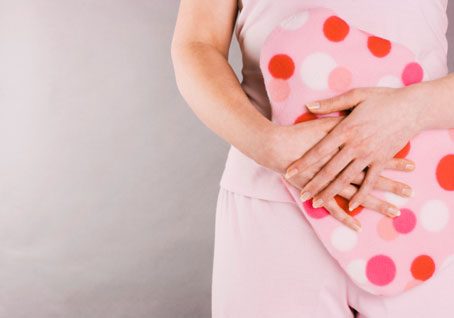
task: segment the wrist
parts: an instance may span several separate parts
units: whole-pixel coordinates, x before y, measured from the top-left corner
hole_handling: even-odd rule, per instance
[[[277,145],[279,145],[282,137],[282,127],[270,121],[269,123],[260,129],[260,131],[256,133],[253,139],[252,158],[259,164],[270,169],[275,170],[274,155],[276,152]]]
[[[416,112],[415,120],[414,125],[416,134],[424,130],[433,128],[433,119],[432,112],[434,109],[434,102],[436,102],[433,97],[434,91],[434,83],[431,81],[415,84],[406,88],[411,96],[409,106],[410,107],[409,111],[413,111]]]
[[[422,108],[422,112],[420,118],[420,124],[423,129],[433,129],[454,128],[454,107],[453,103],[454,79],[454,75],[449,75],[435,80],[420,83],[416,85],[417,86],[418,103],[423,105]]]

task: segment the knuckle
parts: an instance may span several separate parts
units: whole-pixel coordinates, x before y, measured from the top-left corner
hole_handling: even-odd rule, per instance
[[[346,95],[349,97],[354,99],[358,97],[359,91],[361,89],[357,88],[353,88],[349,90]]]
[[[322,177],[327,178],[331,178],[336,174],[335,169],[335,167],[331,165],[327,165],[324,169],[322,169],[320,173]]]

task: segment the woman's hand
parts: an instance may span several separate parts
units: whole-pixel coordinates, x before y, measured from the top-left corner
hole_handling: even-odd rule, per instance
[[[260,164],[281,174],[284,174],[288,165],[300,157],[321,140],[342,121],[346,117],[343,116],[339,117],[328,117],[307,121],[291,126],[275,126],[267,137],[267,141],[263,143],[261,154],[254,159]],[[288,179],[288,182],[300,190],[339,150],[337,149],[327,155],[318,162],[300,174]],[[325,208],[337,219],[356,230],[360,228],[359,222],[343,210],[339,205],[337,201],[333,198],[325,203]],[[378,211],[391,217],[398,215],[399,211],[397,207],[387,202],[372,196],[367,195],[363,206]],[[400,195],[402,188],[408,188],[408,186],[399,182],[394,181],[381,176],[374,187],[380,190],[393,192]],[[407,164],[411,164],[413,162],[403,159],[392,159],[387,162],[386,167],[391,169],[404,170]],[[339,194],[342,197],[348,200],[354,195],[358,188],[350,184],[345,186]],[[365,173],[361,171],[353,180],[352,184],[361,184],[365,178]]]
[[[363,202],[378,179],[381,172],[386,166],[388,161],[406,145],[410,139],[422,130],[425,106],[421,98],[421,93],[418,85],[401,88],[361,88],[351,90],[339,96],[307,105],[310,111],[314,113],[327,113],[354,108],[352,112],[341,122],[321,141],[288,167],[288,173],[295,175],[309,169],[329,154],[340,148],[339,152],[304,186],[301,192],[305,199],[312,197],[315,207],[319,207],[351,183],[353,179],[367,167],[366,177],[360,188],[353,196],[349,204],[349,209],[353,210]],[[408,188],[404,188],[404,195],[411,195]],[[409,163],[409,169],[415,168]]]

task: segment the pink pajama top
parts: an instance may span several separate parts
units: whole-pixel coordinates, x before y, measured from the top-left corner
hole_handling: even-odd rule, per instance
[[[260,70],[259,65],[260,50],[267,35],[285,18],[300,10],[316,6],[322,6],[333,9],[359,28],[381,37],[401,43],[413,51],[425,71],[424,81],[444,76],[448,73],[447,62],[447,46],[446,32],[448,24],[446,10],[448,0],[280,0],[239,0],[240,11],[236,23],[236,36],[242,52],[243,62],[242,73],[243,77],[241,85],[250,100],[263,115],[270,119],[271,109]],[[220,183],[221,187],[233,192],[252,197],[281,202],[294,202],[290,194],[283,185],[279,174],[258,164],[235,148],[231,146]]]

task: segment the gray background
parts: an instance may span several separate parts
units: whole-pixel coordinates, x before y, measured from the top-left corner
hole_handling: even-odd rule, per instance
[[[209,317],[211,273],[215,209],[218,187],[228,146],[200,123],[180,97],[175,84],[169,52],[178,1],[146,0],[0,0],[0,317],[19,318],[63,317],[67,318],[116,317],[152,318]],[[232,52],[232,63],[238,71],[240,56],[236,44]],[[454,30],[449,33],[454,42]],[[449,14],[454,17],[454,7]]]

